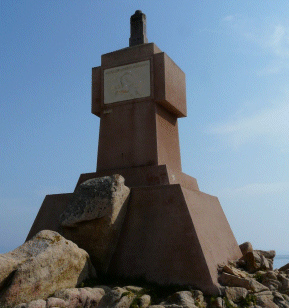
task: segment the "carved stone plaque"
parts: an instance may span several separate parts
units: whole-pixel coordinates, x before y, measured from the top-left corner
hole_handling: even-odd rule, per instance
[[[122,66],[104,70],[104,104],[108,104],[116,102],[146,97],[150,96],[150,60],[144,61]]]

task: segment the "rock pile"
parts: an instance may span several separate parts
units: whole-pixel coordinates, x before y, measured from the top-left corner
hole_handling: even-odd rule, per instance
[[[252,245],[247,242],[239,246],[244,256],[240,259],[229,263],[228,265],[220,266],[220,273],[219,280],[222,286],[226,286],[221,288],[223,297],[218,300],[223,304],[215,307],[243,307],[238,304],[240,303],[247,304],[248,307],[263,307],[274,308],[276,307],[289,308],[289,264],[277,270],[273,270],[273,260],[275,256],[275,251],[271,251],[253,250]]]
[[[278,270],[273,270],[274,251],[268,251],[253,250],[250,243],[245,243],[240,246],[244,256],[240,259],[232,261],[225,265],[220,265],[219,271],[220,293],[218,297],[205,294],[190,287],[183,287],[179,286],[169,287],[154,286],[147,284],[143,287],[129,286],[109,286],[97,285],[97,279],[90,280],[90,284],[95,281],[95,286],[85,287],[86,282],[77,283],[78,288],[74,287],[70,288],[64,287],[59,279],[54,285],[55,290],[39,294],[35,297],[32,289],[26,288],[25,293],[21,298],[23,303],[19,302],[15,305],[15,301],[7,302],[0,307],[29,308],[54,308],[58,307],[79,308],[193,308],[227,307],[274,308],[289,308],[289,263]],[[6,269],[13,268],[13,261],[10,267],[1,267],[1,299],[8,294],[5,290],[5,280],[9,275]],[[39,238],[46,238],[50,245],[54,238],[59,239],[57,234],[51,231],[44,231],[36,236]],[[41,281],[43,291],[49,284],[46,276]],[[8,254],[14,256],[14,260],[19,260],[16,250]],[[75,281],[79,274],[75,273],[69,278]],[[3,260],[8,258],[7,254],[0,256]],[[25,283],[24,278],[23,282],[18,282],[18,287]],[[26,248],[17,248],[22,253]],[[39,253],[29,257],[36,258]],[[22,264],[29,263],[27,258]],[[61,237],[59,242],[67,240]],[[15,283],[11,283],[15,291]],[[10,285],[6,290],[12,290]],[[28,274],[25,279],[29,281]],[[244,251],[243,246],[248,246]],[[31,281],[35,283],[35,278]]]

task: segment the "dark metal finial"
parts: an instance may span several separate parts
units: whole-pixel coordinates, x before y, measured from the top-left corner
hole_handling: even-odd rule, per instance
[[[146,34],[146,15],[141,12],[143,11],[139,10],[136,10],[134,15],[131,16],[130,21],[130,32],[129,47],[130,47],[141,44],[148,43],[148,40]]]

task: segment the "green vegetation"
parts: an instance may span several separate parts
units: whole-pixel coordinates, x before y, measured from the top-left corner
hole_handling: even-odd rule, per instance
[[[142,289],[134,294],[136,295],[136,296],[132,302],[130,306],[130,308],[139,308],[141,303],[141,298],[144,294],[148,294],[149,292],[149,290],[147,289]]]
[[[97,278],[89,278],[91,279],[87,279],[81,283],[80,284],[78,287],[82,288],[87,287],[93,287],[97,285],[98,283],[99,285],[99,283]]]
[[[245,299],[242,300],[240,304],[241,304],[242,307],[248,307],[253,304],[253,305],[257,305],[256,304],[257,299],[255,295],[251,294],[248,294]]]
[[[260,283],[262,283],[262,279],[263,275],[262,274],[257,272],[253,277],[254,279]]]

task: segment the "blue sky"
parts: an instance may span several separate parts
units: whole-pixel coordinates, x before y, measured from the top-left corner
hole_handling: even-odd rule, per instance
[[[149,42],[153,42],[163,51],[167,53],[186,74],[188,118],[179,119],[179,128],[183,171],[198,179],[200,190],[218,197],[238,242],[250,241],[256,249],[275,249],[279,253],[289,253],[289,85],[289,1],[246,1],[217,1],[213,0],[201,1],[103,1],[1,0],[0,5],[0,61],[1,65],[0,104],[0,253],[9,251],[23,243],[45,196],[49,194],[72,192],[80,174],[95,171],[97,152],[99,119],[90,113],[91,93],[91,68],[100,65],[100,55],[129,46],[129,18],[138,8],[147,15],[147,34]]]

